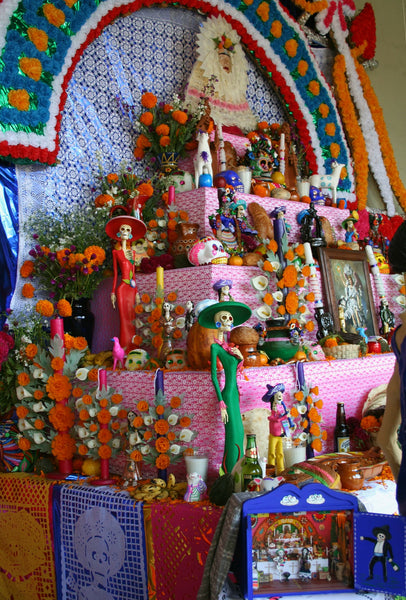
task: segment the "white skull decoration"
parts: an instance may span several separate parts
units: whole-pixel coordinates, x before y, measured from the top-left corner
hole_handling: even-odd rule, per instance
[[[230,255],[225,251],[221,242],[213,236],[208,236],[201,239],[192,246],[188,254],[188,258],[191,264],[195,266],[210,264],[227,264],[227,260]]]
[[[233,321],[234,321],[233,317],[231,313],[227,311],[220,311],[215,314],[214,319],[217,328],[223,331],[230,331],[233,327]]]
[[[143,349],[134,349],[129,352],[126,359],[125,364],[125,368],[129,371],[133,371],[142,369],[145,364],[149,359],[149,354]]]

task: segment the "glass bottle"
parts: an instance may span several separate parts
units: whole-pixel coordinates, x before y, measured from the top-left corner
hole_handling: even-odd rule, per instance
[[[350,440],[349,431],[346,420],[345,409],[343,402],[337,402],[336,425],[334,431],[334,452],[350,452]]]
[[[245,455],[242,465],[241,474],[241,479],[242,491],[247,491],[248,484],[254,479],[258,478],[262,479],[262,470],[258,460],[258,455],[256,441],[256,434],[247,434],[247,439]]]

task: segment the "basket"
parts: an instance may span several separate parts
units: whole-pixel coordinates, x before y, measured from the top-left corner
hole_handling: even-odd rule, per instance
[[[359,357],[360,346],[357,344],[344,344],[326,348],[324,351],[327,356],[331,356],[337,359],[354,359]]]

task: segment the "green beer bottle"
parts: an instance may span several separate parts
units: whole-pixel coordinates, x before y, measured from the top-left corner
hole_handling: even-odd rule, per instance
[[[256,443],[256,434],[247,434],[247,439],[245,455],[242,465],[241,474],[241,479],[242,491],[247,491],[248,484],[255,478],[262,478],[262,470],[258,460],[258,455]]]

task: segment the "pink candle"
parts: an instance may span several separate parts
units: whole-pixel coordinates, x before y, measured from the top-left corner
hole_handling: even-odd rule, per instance
[[[98,388],[100,391],[108,389],[107,388],[107,373],[106,369],[99,369],[98,372]]]
[[[59,336],[63,341],[64,337],[64,326],[63,319],[59,317],[58,317],[51,319],[50,323],[51,333],[51,340],[55,335],[59,335]]]
[[[175,202],[175,187],[172,185],[170,185],[168,191],[168,206],[173,205]]]

